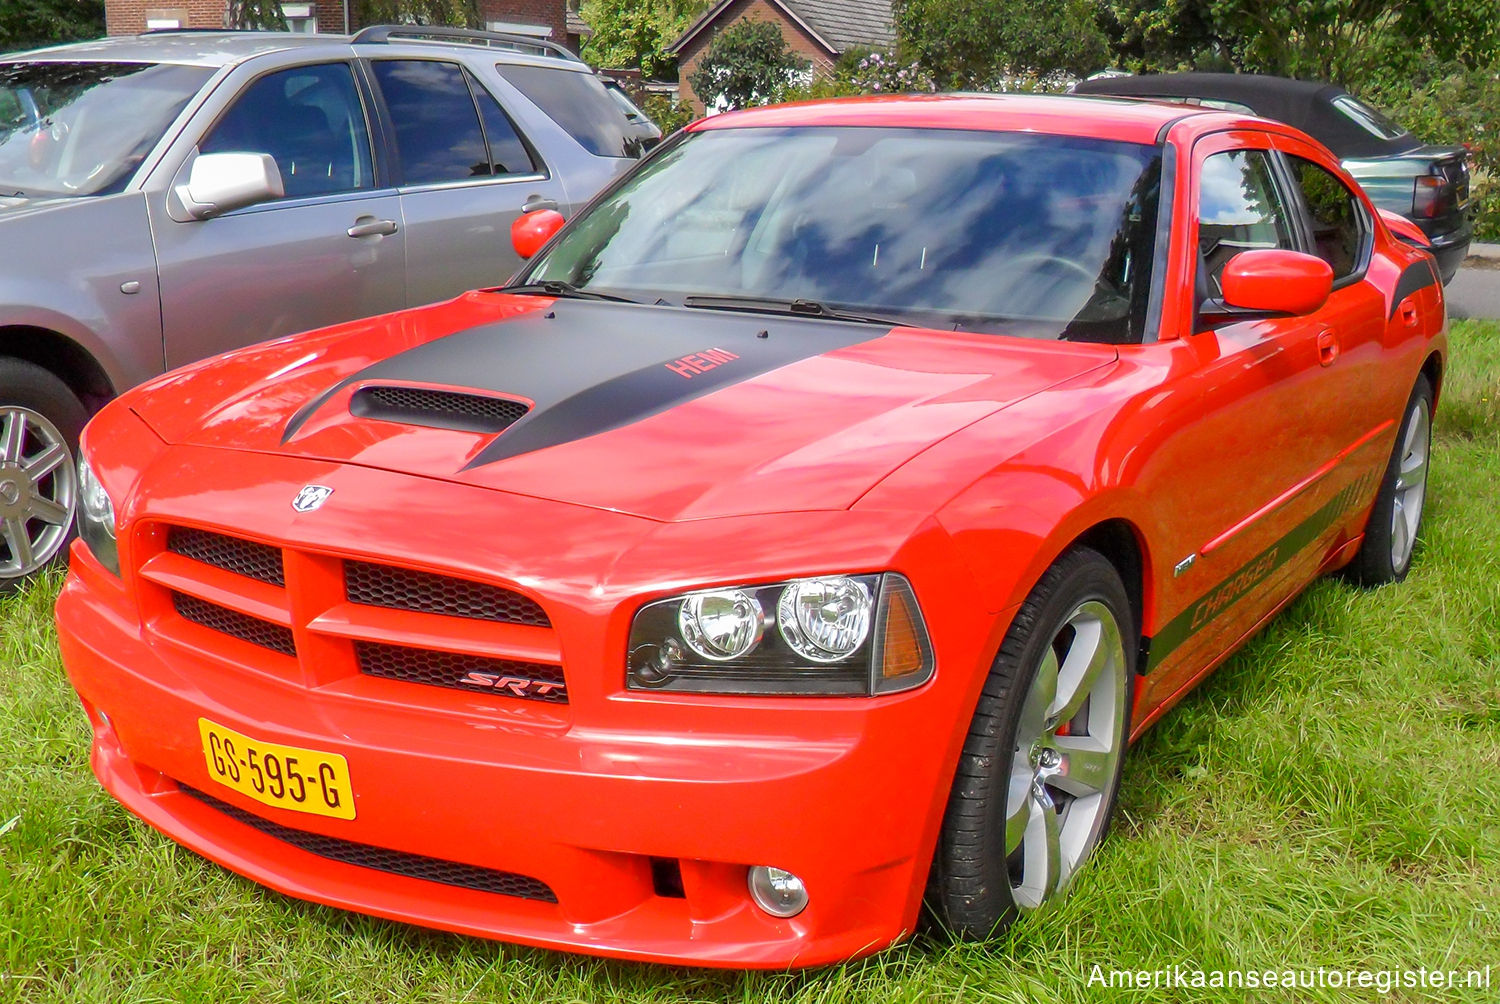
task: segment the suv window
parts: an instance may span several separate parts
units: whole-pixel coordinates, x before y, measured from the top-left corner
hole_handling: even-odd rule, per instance
[[[404,183],[418,185],[534,171],[534,163],[514,127],[496,101],[456,63],[429,60],[377,60],[372,66],[394,124]]]
[[[643,151],[642,139],[629,135],[627,120],[602,83],[593,73],[517,64],[499,64],[496,68],[499,73],[595,156],[620,158],[640,156]]]
[[[287,197],[303,197],[374,188],[374,179],[368,129],[351,68],[346,62],[297,67],[268,74],[252,83],[216,124],[199,146],[202,153],[251,152],[270,154],[278,165]]]
[[[1308,209],[1314,243],[1313,252],[1330,264],[1336,279],[1345,277],[1357,271],[1365,238],[1365,223],[1357,198],[1338,177],[1316,163],[1290,155],[1288,161]]]
[[[1253,249],[1295,249],[1289,217],[1275,184],[1269,154],[1258,150],[1236,150],[1211,155],[1204,160],[1200,181],[1199,202],[1199,240],[1200,268],[1208,283],[1208,294],[1216,297],[1221,294],[1219,278],[1227,262],[1241,251]]]

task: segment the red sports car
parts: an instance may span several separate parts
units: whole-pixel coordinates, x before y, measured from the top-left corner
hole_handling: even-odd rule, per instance
[[[1212,110],[1083,98],[939,96],[816,103],[722,115],[680,133],[554,236],[555,213],[527,216],[515,237],[533,259],[510,287],[266,344],[173,373],[108,405],[83,437],[82,534],[57,611],[65,662],[94,729],[93,768],[106,788],[143,820],[195,851],[288,895],[452,931],[612,956],[742,967],[808,966],[872,953],[912,931],[924,906],[956,931],[980,936],[1060,896],[1105,834],[1127,744],[1310,582],[1335,568],[1363,584],[1406,576],[1423,509],[1431,419],[1446,355],[1444,303],[1431,256],[1394,232],[1327,152],[1287,126]]]

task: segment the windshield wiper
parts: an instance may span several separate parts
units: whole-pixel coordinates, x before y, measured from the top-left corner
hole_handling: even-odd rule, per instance
[[[545,295],[563,298],[589,299],[629,303],[640,302],[629,297],[582,288],[563,280],[544,280],[536,282],[499,287],[498,292],[528,295]]]
[[[692,295],[684,298],[682,303],[684,307],[787,314],[825,319],[896,326],[908,326],[909,322],[892,318],[839,309],[818,301],[799,298],[794,299],[732,295]]]

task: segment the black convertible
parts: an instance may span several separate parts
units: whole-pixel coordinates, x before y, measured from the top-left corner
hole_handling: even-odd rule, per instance
[[[1254,74],[1178,73],[1134,76],[1105,76],[1083,81],[1073,91],[1080,94],[1154,98],[1244,112],[1282,121],[1308,133],[1335,153],[1377,206],[1409,217],[1428,237],[1445,283],[1450,280],[1467,254],[1472,235],[1467,152],[1462,146],[1428,146],[1380,112],[1337,85]]]

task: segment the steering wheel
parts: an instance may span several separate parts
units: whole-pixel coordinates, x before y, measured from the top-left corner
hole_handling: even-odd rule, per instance
[[[1076,289],[1092,291],[1096,283],[1096,276],[1076,261],[1049,252],[1031,252],[1008,259],[1001,266],[1005,270],[1004,279],[996,284],[988,305],[998,313],[1049,316],[1054,312],[1045,309]],[[1025,283],[1016,280],[1027,278]]]

